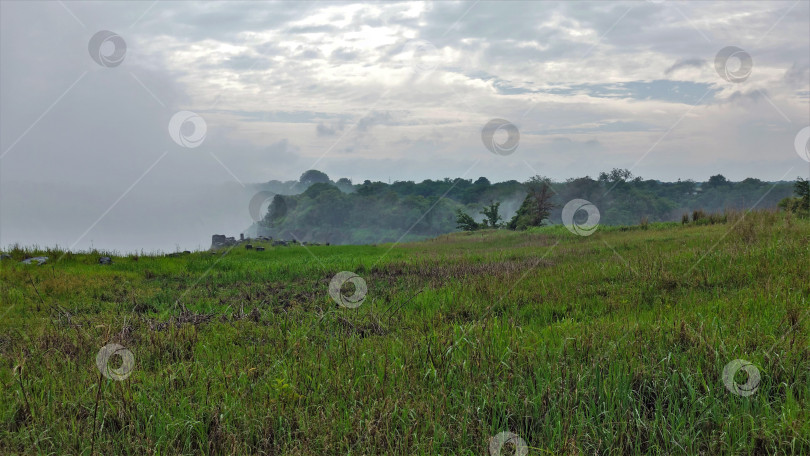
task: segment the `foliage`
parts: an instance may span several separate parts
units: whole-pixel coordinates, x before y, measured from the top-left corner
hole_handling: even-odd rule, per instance
[[[555,206],[551,201],[553,194],[549,179],[539,176],[535,176],[525,183],[527,194],[516,213],[507,225],[508,228],[515,230],[524,230],[530,227],[541,226],[548,217]]]
[[[500,202],[490,202],[490,206],[485,206],[481,213],[484,217],[482,224],[485,227],[494,228],[496,229],[501,227],[502,218],[499,214],[499,208],[501,204]]]
[[[462,210],[461,208],[456,210],[457,219],[456,219],[457,229],[464,231],[474,231],[480,229],[482,226],[475,222],[473,218]]]
[[[422,182],[400,181],[389,183],[366,180],[358,185],[345,178],[326,182],[313,182],[313,177],[308,177],[306,186],[303,182],[281,183],[276,181],[256,188],[283,194],[284,210],[280,199],[257,229],[258,233],[289,240],[293,233],[299,240],[340,244],[374,243],[421,239],[458,230],[458,209],[464,210],[479,225],[494,226],[487,215],[498,202],[498,218],[496,223],[514,229],[561,223],[561,211],[565,203],[575,198],[587,199],[600,210],[600,225],[632,225],[646,216],[650,223],[680,220],[683,213],[701,210],[706,214],[722,212],[728,209],[775,208],[778,202],[792,193],[793,182],[771,183],[749,178],[739,182],[731,182],[721,175],[713,176],[711,182],[645,180],[621,168],[599,174],[598,180],[587,176],[556,182],[537,176],[526,182],[511,181],[492,183],[487,178],[427,180]],[[314,180],[323,180],[326,174],[308,172],[308,176],[320,176]]]

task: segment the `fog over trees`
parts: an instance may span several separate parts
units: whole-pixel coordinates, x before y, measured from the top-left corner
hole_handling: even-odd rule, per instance
[[[366,180],[356,184],[345,178],[333,180],[318,170],[307,170],[298,181],[272,181],[260,186],[262,190],[276,193],[263,220],[252,227],[253,232],[278,238],[341,244],[390,242],[420,239],[454,231],[484,228],[504,228],[520,230],[533,226],[561,223],[561,210],[567,201],[578,197],[592,202],[600,211],[602,225],[637,225],[644,217],[650,222],[681,220],[684,213],[700,210],[710,213],[731,209],[774,208],[783,200],[794,195],[794,182],[767,182],[752,178],[733,183],[721,175],[715,175],[705,182],[686,180],[671,182],[644,179],[625,169],[614,169],[599,174],[596,178],[585,176],[555,182],[538,175],[523,183],[513,180],[493,183],[483,176],[475,180],[462,178],[437,180],[384,182]]]

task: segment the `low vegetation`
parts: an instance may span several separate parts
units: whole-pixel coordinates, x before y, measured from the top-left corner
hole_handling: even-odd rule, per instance
[[[559,225],[518,231],[493,229],[451,234],[422,242],[397,245],[267,247],[265,251],[237,249],[164,256],[115,256],[111,265],[97,264],[102,252],[76,253],[14,248],[0,269],[0,454],[426,454],[486,455],[491,437],[505,431],[519,435],[530,447],[529,454],[690,454],[810,454],[810,222],[785,212],[726,213],[713,224],[695,221],[603,227],[589,237],[578,237]],[[339,307],[328,293],[330,280],[340,271],[352,271],[365,281],[369,292],[358,308]],[[120,381],[102,376],[95,362],[100,349],[113,342],[127,348],[135,357],[130,376]],[[735,372],[732,382],[723,382],[724,368],[737,358],[751,363],[761,379],[751,395],[740,395],[733,386],[754,380],[753,370]],[[19,265],[23,257],[49,256],[45,265]]]

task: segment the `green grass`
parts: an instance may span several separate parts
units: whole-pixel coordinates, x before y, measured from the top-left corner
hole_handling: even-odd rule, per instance
[[[519,435],[530,447],[529,454],[810,454],[810,286],[810,223],[784,215],[753,213],[714,225],[651,224],[647,227],[602,227],[590,237],[577,237],[558,225],[524,232],[493,231],[451,234],[419,243],[371,246],[268,247],[267,251],[198,252],[177,256],[121,256],[110,266],[97,265],[98,253],[73,254],[15,249],[0,271],[0,454],[359,454],[485,455],[491,437],[505,430]],[[331,277],[343,270],[357,273],[368,285],[368,296],[358,309],[340,307],[327,295]],[[136,365],[128,378],[119,382],[101,376],[95,362],[97,352],[108,343],[120,343],[133,353]],[[736,358],[751,361],[762,375],[758,390],[748,398],[733,394],[722,382],[723,367]],[[24,266],[17,261],[40,253],[52,258],[43,266]]]

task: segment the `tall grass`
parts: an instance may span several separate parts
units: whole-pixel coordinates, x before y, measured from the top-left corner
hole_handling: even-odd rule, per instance
[[[488,439],[504,430],[525,439],[532,454],[810,454],[810,318],[806,318],[810,293],[810,223],[774,212],[725,213],[726,223],[699,225],[649,223],[648,227],[607,227],[588,237],[577,237],[558,225],[518,233],[499,230],[447,235],[423,242],[393,246],[270,247],[264,252],[236,250],[176,256],[116,256],[110,267],[97,264],[98,251],[63,255],[55,251],[15,249],[0,271],[0,454],[487,454]],[[369,284],[365,302],[357,309],[339,308],[326,292],[332,276],[343,270],[355,272]],[[104,378],[95,365],[100,347],[115,342],[132,351],[136,367],[123,382]],[[753,362],[762,378],[754,395],[735,395],[722,381],[723,368],[736,358]],[[19,258],[44,252],[54,260],[43,266],[20,265]]]

